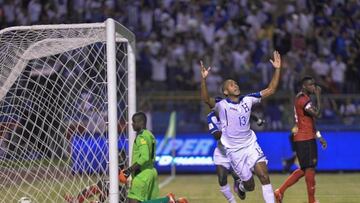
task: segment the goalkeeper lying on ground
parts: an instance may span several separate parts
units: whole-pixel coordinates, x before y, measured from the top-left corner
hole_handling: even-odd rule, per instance
[[[179,198],[177,201],[172,193],[162,198],[158,198],[159,194],[158,176],[155,168],[154,168],[156,140],[152,133],[146,129],[146,115],[142,112],[136,112],[132,118],[132,126],[137,135],[134,142],[132,154],[132,165],[129,167],[120,171],[119,176],[120,183],[126,184],[129,176],[132,176],[131,186],[130,187],[127,198],[129,203],[141,203],[139,202],[148,203],[187,203],[186,198]],[[91,196],[86,194],[100,194],[100,198],[99,201],[105,201],[101,196],[107,197],[107,191],[107,186],[104,191],[104,184],[100,183],[89,187],[89,190],[84,191],[75,198],[68,196],[64,197],[67,201],[73,203],[77,202],[82,203],[86,197],[87,198]]]

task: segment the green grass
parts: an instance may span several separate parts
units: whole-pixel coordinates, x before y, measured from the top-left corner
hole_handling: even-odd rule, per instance
[[[161,194],[164,195],[169,192],[173,192],[178,197],[182,196],[187,197],[190,203],[214,203],[227,202],[220,192],[215,173],[214,175],[177,175],[175,179],[168,185],[161,189]],[[316,198],[322,203],[360,203],[360,173],[350,173],[344,174],[340,173],[332,174],[316,174]],[[286,191],[283,201],[287,203],[307,203],[307,195],[305,181],[303,177],[300,181]],[[261,185],[256,177],[256,186],[255,191],[247,193],[246,201],[237,200],[237,202],[256,203],[264,202],[262,196]],[[275,189],[281,185],[288,175],[282,174],[270,174],[271,181],[274,189]],[[232,178],[228,178],[229,183],[233,184]],[[160,180],[164,178],[164,176],[160,176]]]
[[[222,203],[227,202],[220,192],[215,173],[207,175],[177,175],[175,179],[166,186],[160,190],[163,197],[169,192],[173,192],[178,197],[182,196],[187,197],[190,203]],[[325,174],[316,174],[316,198],[322,203],[360,203],[360,173],[347,173]],[[64,202],[62,196],[67,193],[77,194],[83,187],[95,182],[97,178],[85,181],[80,178],[76,178],[64,185],[59,185],[55,184],[50,187],[40,187],[42,191],[38,190],[36,185],[28,185],[21,188],[20,191],[16,188],[8,187],[6,188],[0,185],[0,202],[16,202],[22,196],[30,196],[27,194],[43,194],[32,199],[38,200],[34,202]],[[306,185],[303,178],[298,183],[294,185],[285,192],[284,203],[307,203]],[[247,193],[247,197],[245,201],[237,200],[238,203],[244,202],[249,203],[259,203],[264,202],[262,196],[261,185],[256,177],[256,186],[255,191]],[[288,175],[278,174],[270,174],[271,181],[274,189],[280,186]],[[229,176],[228,180],[232,187],[233,181],[230,177]],[[161,175],[160,181],[169,176]]]
[[[21,197],[29,197],[32,201],[34,203],[62,202],[64,202],[63,196],[66,194],[71,194],[75,195],[88,185],[95,183],[97,181],[96,177],[92,178],[86,178],[86,180],[83,178],[77,177],[71,180],[63,180],[60,185],[60,182],[54,182],[53,180],[45,181],[40,181],[31,183],[25,182],[20,186],[16,186],[4,187],[0,184],[0,195],[1,197],[0,202],[8,203],[12,202],[16,203]]]

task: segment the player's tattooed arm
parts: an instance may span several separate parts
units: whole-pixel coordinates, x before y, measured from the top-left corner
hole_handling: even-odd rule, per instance
[[[315,88],[315,92],[317,103],[317,110],[316,114],[317,112],[317,117],[320,117],[321,115],[321,107],[322,109],[321,104],[321,88],[320,86],[316,86]]]
[[[201,99],[211,108],[213,108],[215,105],[215,99],[210,97],[208,93],[206,82],[206,79],[211,69],[211,67],[205,68],[202,61],[200,61],[201,75],[202,76],[201,81]]]
[[[305,108],[305,111],[313,117],[319,118],[321,114],[320,109],[318,109],[318,108],[314,106],[310,106],[309,108]]]
[[[312,116],[318,118],[321,116],[321,89],[318,85],[317,87],[316,85],[315,90],[314,92],[316,96],[316,103],[317,103],[316,107],[312,105],[308,108],[305,107],[305,111]]]

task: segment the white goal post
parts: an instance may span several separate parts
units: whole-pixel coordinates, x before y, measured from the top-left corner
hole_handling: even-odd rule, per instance
[[[125,202],[127,191],[126,186],[119,187],[118,180],[119,167],[126,167],[131,159],[132,145],[135,135],[129,122],[136,109],[135,41],[135,36],[128,29],[112,19],[108,19],[103,23],[45,25],[23,26],[6,28],[0,31],[0,185],[1,201],[10,202],[17,202],[21,199],[28,199],[33,202],[66,202],[64,196],[69,195],[76,199],[86,186],[101,183],[110,203]]]

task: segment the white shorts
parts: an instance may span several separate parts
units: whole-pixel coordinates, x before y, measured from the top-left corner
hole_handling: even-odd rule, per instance
[[[231,166],[230,161],[226,155],[226,153],[224,147],[221,147],[217,146],[214,151],[213,156],[214,164],[216,165],[220,165],[224,167],[229,170]]]
[[[231,166],[235,172],[240,178],[242,181],[246,181],[250,179],[251,178],[253,174],[252,173],[254,169],[254,167],[256,163],[265,161],[267,164],[267,160],[261,148],[256,141],[248,146],[243,148],[227,148],[226,151],[228,159],[230,160]]]

